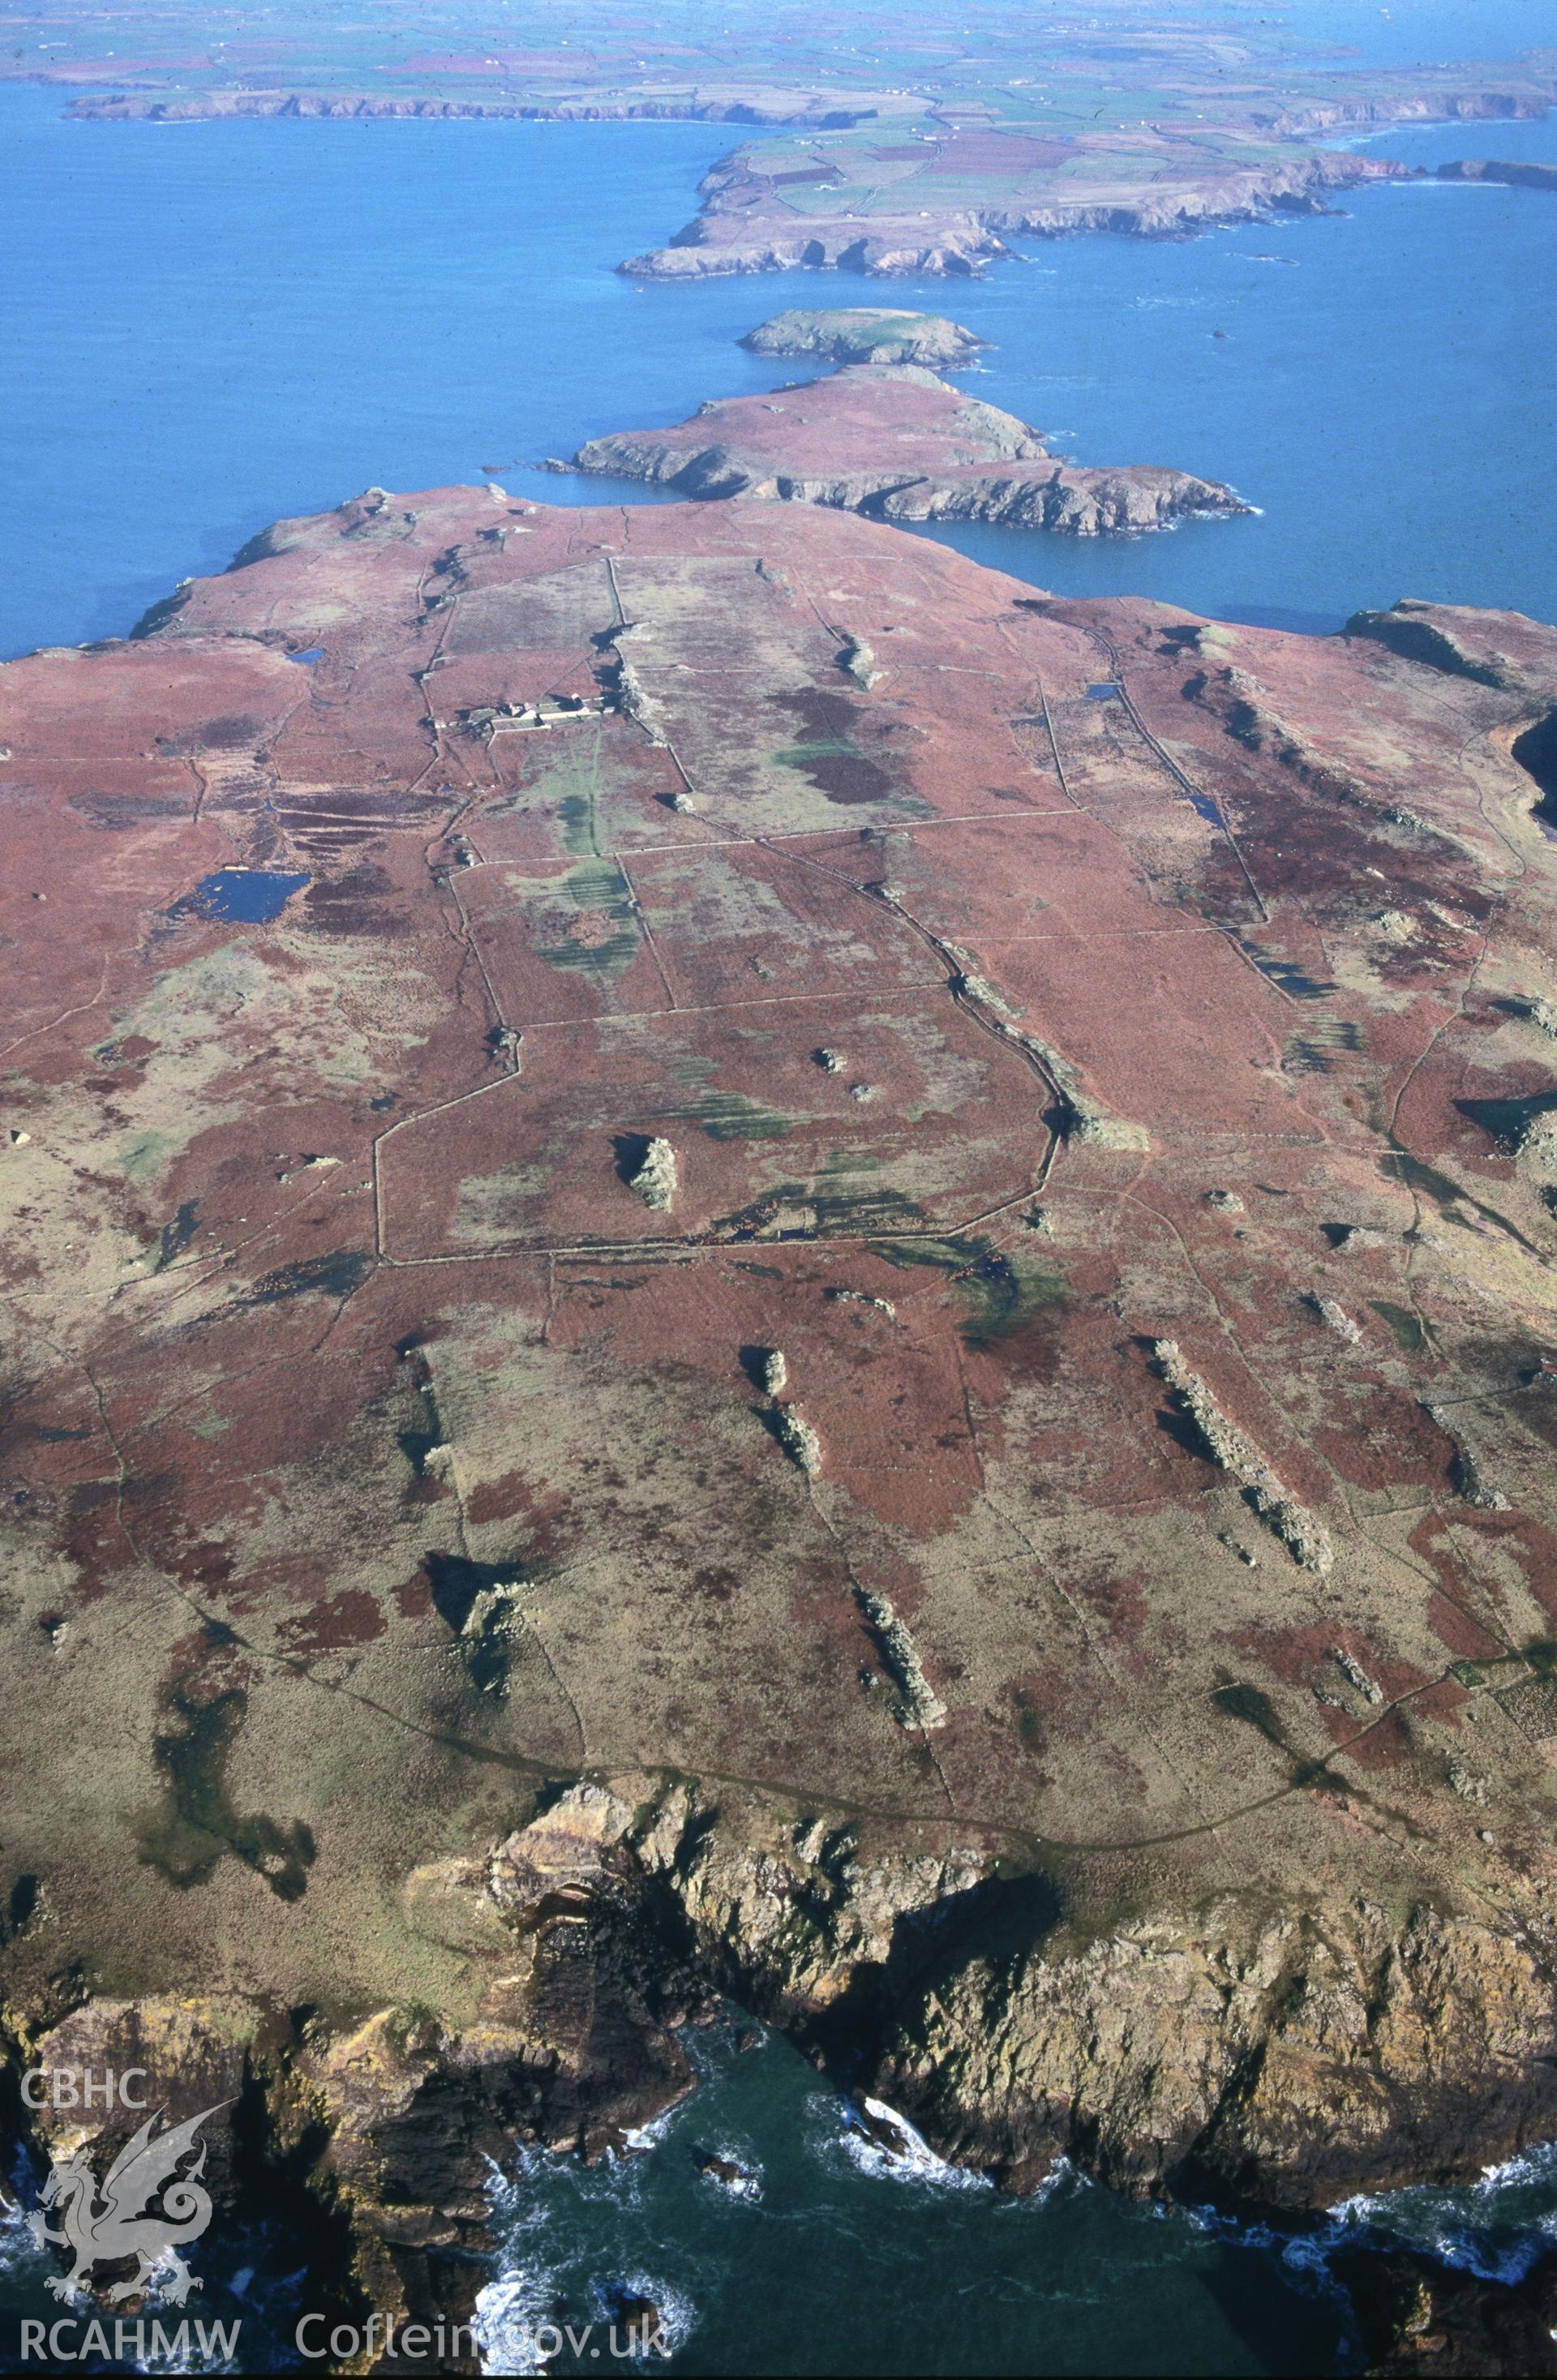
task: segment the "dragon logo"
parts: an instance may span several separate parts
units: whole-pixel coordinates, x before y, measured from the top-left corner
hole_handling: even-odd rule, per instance
[[[119,2302],[146,2289],[155,2277],[170,2302],[181,2306],[200,2282],[176,2251],[204,2234],[213,2212],[210,2194],[198,2184],[205,2167],[206,2146],[196,2138],[200,2126],[219,2110],[215,2107],[179,2124],[160,2129],[162,2110],[155,2111],[121,2150],[100,2184],[82,2149],[54,2164],[41,2193],[41,2206],[27,2217],[35,2242],[62,2244],[75,2259],[69,2272],[48,2279],[48,2289],[63,2301],[83,2286],[96,2266],[137,2258],[137,2276],[106,2290],[107,2302]],[[61,2228],[51,2228],[46,2213],[58,2209]],[[195,2160],[183,2174],[177,2168],[191,2153]]]

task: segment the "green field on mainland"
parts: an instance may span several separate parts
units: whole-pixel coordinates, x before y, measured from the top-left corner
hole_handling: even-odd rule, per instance
[[[1022,93],[1023,110],[988,127],[992,132],[1042,137],[1083,121],[1112,136],[1101,152],[1078,140],[1071,152],[1050,163],[967,175],[938,171],[940,140],[916,140],[930,118],[832,135],[812,133],[764,139],[732,152],[731,167],[759,184],[771,181],[773,208],[806,220],[924,214],[938,217],[971,208],[990,211],[1041,202],[1045,197],[1083,198],[1089,189],[1144,186],[1160,178],[1223,165],[1255,169],[1289,152],[1280,140],[1208,125],[1196,114],[1185,124],[1186,98],[1158,91],[1106,93],[1086,83],[1066,89],[1064,106],[1040,115]],[[827,168],[828,179],[807,181],[782,178],[820,165]],[[1156,137],[1164,123],[1177,133],[1169,144]],[[920,153],[900,156],[881,152],[911,146]],[[1141,137],[1133,146],[1128,135],[1138,128]]]
[[[211,95],[270,90],[529,108],[585,93],[608,107],[706,97],[722,88],[746,95],[856,94],[876,105],[878,134],[913,121],[915,100],[1000,128],[1088,133],[1164,120],[1223,120],[1258,97],[1348,99],[1381,84],[1332,41],[1306,41],[1286,18],[1244,13],[1209,24],[1166,19],[1152,0],[1051,0],[1014,18],[992,5],[971,5],[943,30],[905,18],[891,0],[873,0],[823,24],[807,0],[722,0],[716,20],[665,29],[595,0],[579,0],[564,24],[547,0],[509,0],[499,34],[484,0],[456,0],[422,26],[407,25],[399,0],[368,0],[335,14],[313,0],[285,0],[261,13],[200,0],[165,0],[139,18],[109,0],[83,0],[73,11],[12,15],[0,73],[30,78],[103,61],[104,91],[129,89],[169,103],[197,104]],[[1419,67],[1391,78],[1420,87],[1464,75],[1454,67]],[[1530,54],[1535,73],[1557,53]]]

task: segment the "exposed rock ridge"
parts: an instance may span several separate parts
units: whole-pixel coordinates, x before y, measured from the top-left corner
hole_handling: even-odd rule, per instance
[[[1300,1565],[1323,1576],[1332,1566],[1333,1550],[1327,1532],[1317,1518],[1285,1491],[1263,1457],[1220,1407],[1203,1379],[1187,1366],[1175,1341],[1156,1341],[1152,1352],[1159,1369],[1195,1427],[1211,1460],[1246,1488],[1256,1511]]]
[[[885,1660],[901,1694],[899,1715],[904,1724],[930,1730],[944,1724],[947,1708],[929,1683],[913,1634],[885,1596],[862,1588],[858,1593],[859,1604],[876,1634]]]
[[[1494,688],[1510,684],[1508,668],[1501,656],[1490,658],[1469,652],[1454,634],[1454,608],[1402,599],[1386,611],[1363,611],[1350,616],[1343,632],[1349,637],[1371,638],[1406,659]]]

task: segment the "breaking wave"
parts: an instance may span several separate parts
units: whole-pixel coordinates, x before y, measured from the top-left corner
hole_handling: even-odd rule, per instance
[[[1547,2143],[1485,2169],[1478,2180],[1457,2186],[1415,2185],[1393,2192],[1361,2192],[1338,2203],[1308,2228],[1288,2232],[1264,2222],[1245,2222],[1228,2214],[1203,2208],[1190,2210],[1188,2219],[1197,2229],[1271,2252],[1292,2272],[1322,2288],[1336,2288],[1330,2274],[1331,2258],[1343,2251],[1412,2252],[1492,2283],[1510,2287],[1526,2277],[1539,2258],[1557,2247],[1557,2143]]]
[[[1331,2245],[1368,2245],[1377,2242],[1411,2248],[1490,2281],[1511,2284],[1523,2278],[1538,2258],[1557,2244],[1557,2143],[1547,2143],[1485,2169],[1478,2181],[1450,2189],[1422,2185],[1386,2194],[1359,2194],[1332,2208],[1323,2235]]]
[[[830,2148],[842,2155],[858,2172],[875,2178],[951,2191],[988,2191],[993,2187],[988,2177],[947,2161],[935,2153],[908,2121],[884,2104],[866,2095],[858,2111],[847,2103],[817,2095],[810,2103],[807,2113],[831,2131]]]

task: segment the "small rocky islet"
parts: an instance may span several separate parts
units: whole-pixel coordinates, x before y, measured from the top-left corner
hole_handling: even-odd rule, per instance
[[[836,373],[761,395],[708,401],[689,419],[663,430],[614,433],[585,442],[569,461],[550,460],[551,468],[639,480],[701,500],[746,496],[843,509],[894,522],[983,521],[1077,537],[1137,532],[1163,528],[1185,516],[1247,514],[1252,508],[1229,487],[1167,466],[1081,467],[1052,452],[1042,433],[1004,410],[965,395],[918,359],[929,356],[952,368],[984,344],[944,318],[876,310],[792,310],[764,323],[740,342],[754,351],[843,359]]]
[[[802,356],[838,363],[913,364],[934,370],[954,369],[969,362],[990,344],[946,317],[888,308],[786,309],[743,336],[739,344],[754,354]]]

